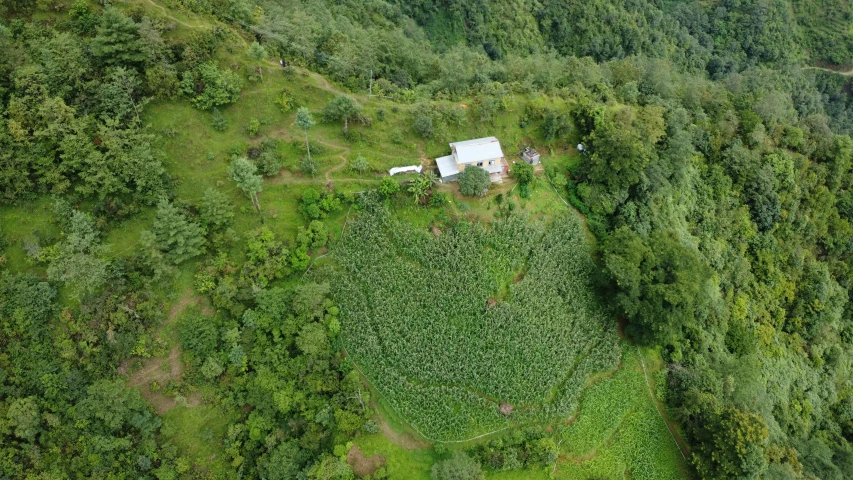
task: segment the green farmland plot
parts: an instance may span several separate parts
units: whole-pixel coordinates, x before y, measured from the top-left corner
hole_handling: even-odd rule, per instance
[[[591,288],[596,268],[590,259],[579,220],[569,213],[546,225],[517,214],[495,220],[490,229],[478,223],[459,222],[438,236],[395,221],[382,213],[361,215],[350,227],[337,255],[340,269],[335,289],[336,301],[341,307],[345,343],[351,356],[389,404],[424,436],[437,441],[459,441],[498,430],[515,423],[570,417],[591,374],[615,369],[620,355],[615,329]]]

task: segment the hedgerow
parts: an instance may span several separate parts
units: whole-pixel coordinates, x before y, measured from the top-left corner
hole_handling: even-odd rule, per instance
[[[341,311],[343,337],[349,354],[390,404],[423,434],[436,440],[455,440],[498,429],[514,422],[569,416],[576,408],[578,398],[591,373],[615,369],[620,353],[614,327],[591,287],[597,270],[589,256],[579,221],[571,215],[546,224],[515,214],[496,221],[491,227],[463,222],[453,224],[440,237],[392,219],[384,212],[362,215],[351,224],[338,251],[340,270],[333,293]],[[501,403],[511,404],[514,411],[507,417],[498,410]]]

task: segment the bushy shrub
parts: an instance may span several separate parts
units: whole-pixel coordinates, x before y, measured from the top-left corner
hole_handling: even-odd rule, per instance
[[[214,108],[211,123],[211,124],[215,131],[222,132],[228,129],[229,123],[227,120],[218,109]]]
[[[400,184],[391,177],[387,176],[382,179],[379,188],[379,192],[383,197],[388,198],[392,196],[400,190]]]
[[[414,130],[421,136],[426,139],[430,139],[434,137],[435,133],[432,117],[431,119],[429,116],[423,115],[418,115],[415,119],[413,126]]]
[[[229,70],[222,70],[213,63],[203,63],[194,71],[188,71],[184,73],[181,84],[181,90],[190,100],[195,107],[205,111],[215,107],[232,103],[238,99],[243,85],[239,75]]]
[[[483,196],[488,189],[491,183],[489,175],[484,169],[476,166],[467,166],[458,176],[458,182],[460,187],[460,191],[463,195],[470,196]]]
[[[258,133],[261,125],[259,120],[255,118],[251,118],[247,126],[247,132],[250,137],[255,137]]]
[[[455,452],[451,458],[434,464],[431,471],[431,476],[432,480],[481,480],[485,478],[480,464],[475,460],[467,455],[463,452]]]
[[[520,185],[527,185],[531,183],[534,177],[534,167],[526,162],[520,161],[513,164],[512,169],[512,175],[516,178]]]

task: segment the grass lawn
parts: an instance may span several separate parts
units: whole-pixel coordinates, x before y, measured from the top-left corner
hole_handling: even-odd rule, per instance
[[[226,461],[223,442],[228,424],[233,420],[234,415],[214,406],[200,405],[193,408],[187,408],[180,406],[172,409],[163,416],[164,426],[161,431],[164,438],[175,444],[180,454],[188,458],[192,463],[206,467],[215,477],[233,470]]]

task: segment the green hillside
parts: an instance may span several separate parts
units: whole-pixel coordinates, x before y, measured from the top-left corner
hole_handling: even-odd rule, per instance
[[[119,2],[12,0],[0,4],[0,478],[518,479],[685,478],[844,479],[853,475],[853,312],[850,301],[853,240],[853,102],[848,68],[853,64],[853,19],[846,1],[517,1],[135,0]],[[499,183],[474,187],[476,171],[451,184],[438,182],[434,159],[449,154],[449,142],[491,136],[499,138],[511,172]],[[541,165],[524,167],[518,154],[527,146],[541,152]],[[424,173],[387,176],[390,167],[421,165]]]

